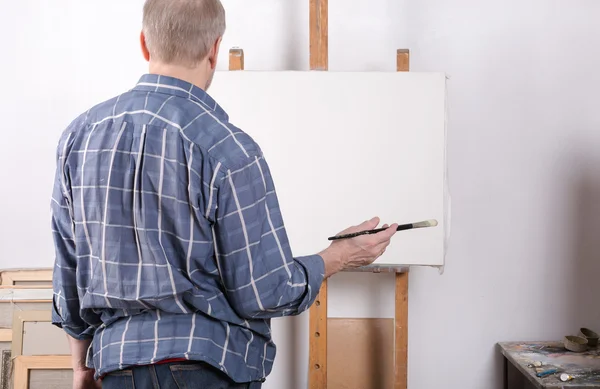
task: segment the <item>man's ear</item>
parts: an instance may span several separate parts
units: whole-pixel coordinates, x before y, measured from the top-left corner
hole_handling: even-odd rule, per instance
[[[223,37],[219,37],[215,42],[213,45],[209,54],[209,61],[211,69],[215,69],[217,65],[218,56],[221,42]]]
[[[143,31],[140,34],[140,43],[143,55],[145,60],[148,61],[150,60],[150,54],[146,44],[146,39],[144,34]]]

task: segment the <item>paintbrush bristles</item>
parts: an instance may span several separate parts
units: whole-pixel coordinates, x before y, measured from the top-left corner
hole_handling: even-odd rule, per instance
[[[418,228],[433,227],[438,225],[438,224],[437,220],[433,219],[425,221],[414,223],[413,224],[413,228]]]

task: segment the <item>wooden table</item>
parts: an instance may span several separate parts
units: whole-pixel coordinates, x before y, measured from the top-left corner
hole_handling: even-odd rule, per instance
[[[592,348],[582,353],[575,353],[567,351],[561,342],[511,342],[497,344],[504,357],[505,368],[504,389],[560,388],[571,389],[582,388],[600,388],[600,349]],[[543,364],[542,369],[556,368],[558,372],[542,378],[536,377],[536,368],[527,366],[539,361]],[[563,372],[575,378],[567,382],[562,382],[559,377]]]

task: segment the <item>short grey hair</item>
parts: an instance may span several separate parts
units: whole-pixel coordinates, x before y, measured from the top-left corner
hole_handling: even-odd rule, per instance
[[[167,64],[174,64],[192,67],[196,65],[206,57],[215,41],[223,36],[226,27],[225,12],[220,0],[146,0],[143,11],[143,27],[146,43],[151,58]]]

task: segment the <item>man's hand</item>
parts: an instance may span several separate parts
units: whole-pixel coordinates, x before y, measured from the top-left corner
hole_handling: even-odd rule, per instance
[[[329,248],[320,253],[325,263],[325,278],[345,269],[361,267],[371,264],[384,253],[392,237],[396,233],[397,223],[390,226],[384,225],[385,231],[370,235],[364,235],[353,238],[337,240],[332,243]],[[338,234],[345,234],[366,230],[375,229],[379,223],[379,218],[376,217],[359,225],[351,227]]]
[[[94,380],[94,370],[86,368],[75,368],[74,371],[73,385],[73,389],[101,389],[102,385],[100,380]]]

